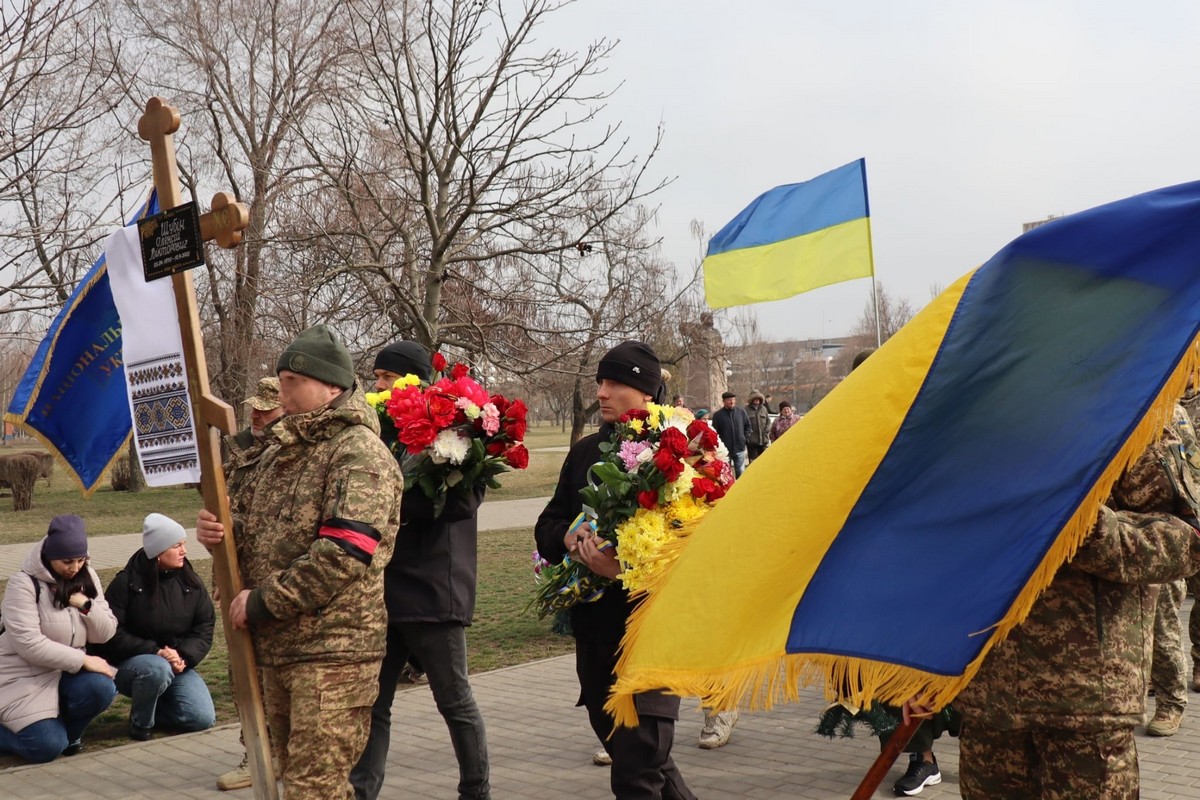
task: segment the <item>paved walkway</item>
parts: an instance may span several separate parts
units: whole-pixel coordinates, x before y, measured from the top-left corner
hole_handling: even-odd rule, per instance
[[[571,706],[577,690],[571,655],[472,676],[472,682],[488,728],[494,798],[517,800],[599,799],[609,797],[607,769],[591,765],[590,756],[596,746],[582,710]],[[703,751],[694,746],[702,718],[694,701],[685,701],[674,756],[693,790],[703,799],[779,800],[848,798],[878,751],[874,739],[823,740],[811,732],[824,703],[816,691],[804,691],[801,703],[764,713],[743,716],[730,744],[717,751]],[[58,760],[47,765],[15,767],[0,772],[0,798],[55,800],[65,797],[112,798],[180,798],[244,800],[254,797],[251,789],[225,793],[215,790],[215,778],[241,758],[236,726],[225,726],[201,733],[173,736]],[[454,800],[457,770],[447,733],[427,687],[416,687],[397,694],[387,780],[381,797],[411,800]],[[1193,800],[1200,795],[1200,713],[1186,716],[1180,734],[1169,738],[1138,737],[1144,799]],[[944,783],[925,790],[920,797],[935,800],[959,799],[957,747],[951,739],[937,747]],[[903,771],[896,765],[875,797],[890,797],[890,786]]]

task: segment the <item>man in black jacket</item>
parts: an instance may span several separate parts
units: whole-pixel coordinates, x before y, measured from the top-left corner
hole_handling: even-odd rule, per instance
[[[731,391],[727,391],[722,394],[723,406],[712,417],[712,424],[726,448],[736,477],[740,477],[746,468],[748,444],[751,434],[751,424],[745,409],[736,404],[737,395]]]
[[[387,651],[381,668],[379,694],[373,707],[368,744],[350,776],[357,800],[376,800],[382,787],[390,739],[391,708],[399,678],[410,657],[414,654],[427,675],[434,700],[447,725],[460,770],[459,800],[488,800],[490,793],[488,754],[483,720],[468,681],[465,630],[472,621],[476,596],[477,560],[477,511],[485,495],[482,487],[467,495],[452,493],[440,514],[435,515],[432,502],[418,487],[406,488],[401,505],[401,523],[392,560],[385,569],[385,598],[388,614]],[[410,373],[427,382],[433,377],[431,353],[416,342],[400,341],[387,346],[375,357],[376,390],[391,389],[396,379]]]
[[[579,704],[586,706],[592,728],[612,757],[611,788],[617,800],[695,800],[670,756],[680,699],[654,691],[635,696],[640,722],[638,728],[614,728],[614,720],[603,707],[613,680],[619,645],[631,607],[629,595],[618,583],[613,583],[596,602],[578,604],[569,610],[576,643],[576,665],[581,691]],[[587,484],[588,469],[601,458],[599,445],[611,436],[611,425],[630,409],[644,408],[649,401],[664,399],[660,363],[652,348],[640,342],[626,340],[603,356],[597,368],[597,394],[604,423],[598,433],[582,438],[570,450],[564,462],[554,496],[540,516],[535,531],[539,554],[549,562],[558,563],[567,555],[602,576],[615,579],[621,567],[611,550],[601,551],[590,525],[570,527],[583,506],[579,490]]]

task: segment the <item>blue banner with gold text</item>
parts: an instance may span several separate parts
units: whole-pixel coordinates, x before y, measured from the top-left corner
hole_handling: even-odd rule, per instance
[[[4,419],[24,428],[41,441],[75,476],[85,494],[93,492],[131,434],[131,419],[122,359],[121,325],[110,287],[103,253],[78,285],[50,327],[15,392]],[[153,193],[129,223],[158,211],[157,195]]]

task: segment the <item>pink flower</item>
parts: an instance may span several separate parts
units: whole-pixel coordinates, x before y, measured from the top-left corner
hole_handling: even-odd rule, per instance
[[[652,445],[644,441],[632,441],[626,440],[621,443],[619,451],[619,456],[622,460],[625,466],[627,472],[635,472],[638,468],[641,462],[637,456]]]
[[[484,432],[488,435],[495,435],[499,429],[500,423],[500,413],[496,406],[490,402],[486,402],[482,407],[482,425]]]

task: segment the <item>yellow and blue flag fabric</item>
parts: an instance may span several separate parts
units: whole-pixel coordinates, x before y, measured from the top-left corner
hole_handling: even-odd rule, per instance
[[[16,389],[4,418],[32,433],[67,468],[87,496],[92,493],[129,438],[132,426],[122,355],[121,325],[108,280],[105,258],[102,254],[77,286],[53,322]],[[130,223],[158,212],[157,194],[152,192]]]
[[[1200,187],[1200,181],[1152,192],[1054,221],[1026,233],[940,295],[759,458],[681,545],[677,559],[631,617],[609,707],[622,723],[634,720],[632,694],[653,688],[701,698],[713,708],[762,707],[796,698],[802,685],[823,684],[828,696],[859,706],[923,696],[940,708],[970,680],[991,648],[1023,620],[1037,597],[1094,526],[1098,509],[1127,465],[1158,435],[1196,369],[1200,320]]]
[[[711,239],[703,264],[706,300],[710,307],[717,308],[782,299],[826,285],[872,275],[873,270],[865,164],[863,158],[808,181],[777,187],[759,196]]]

